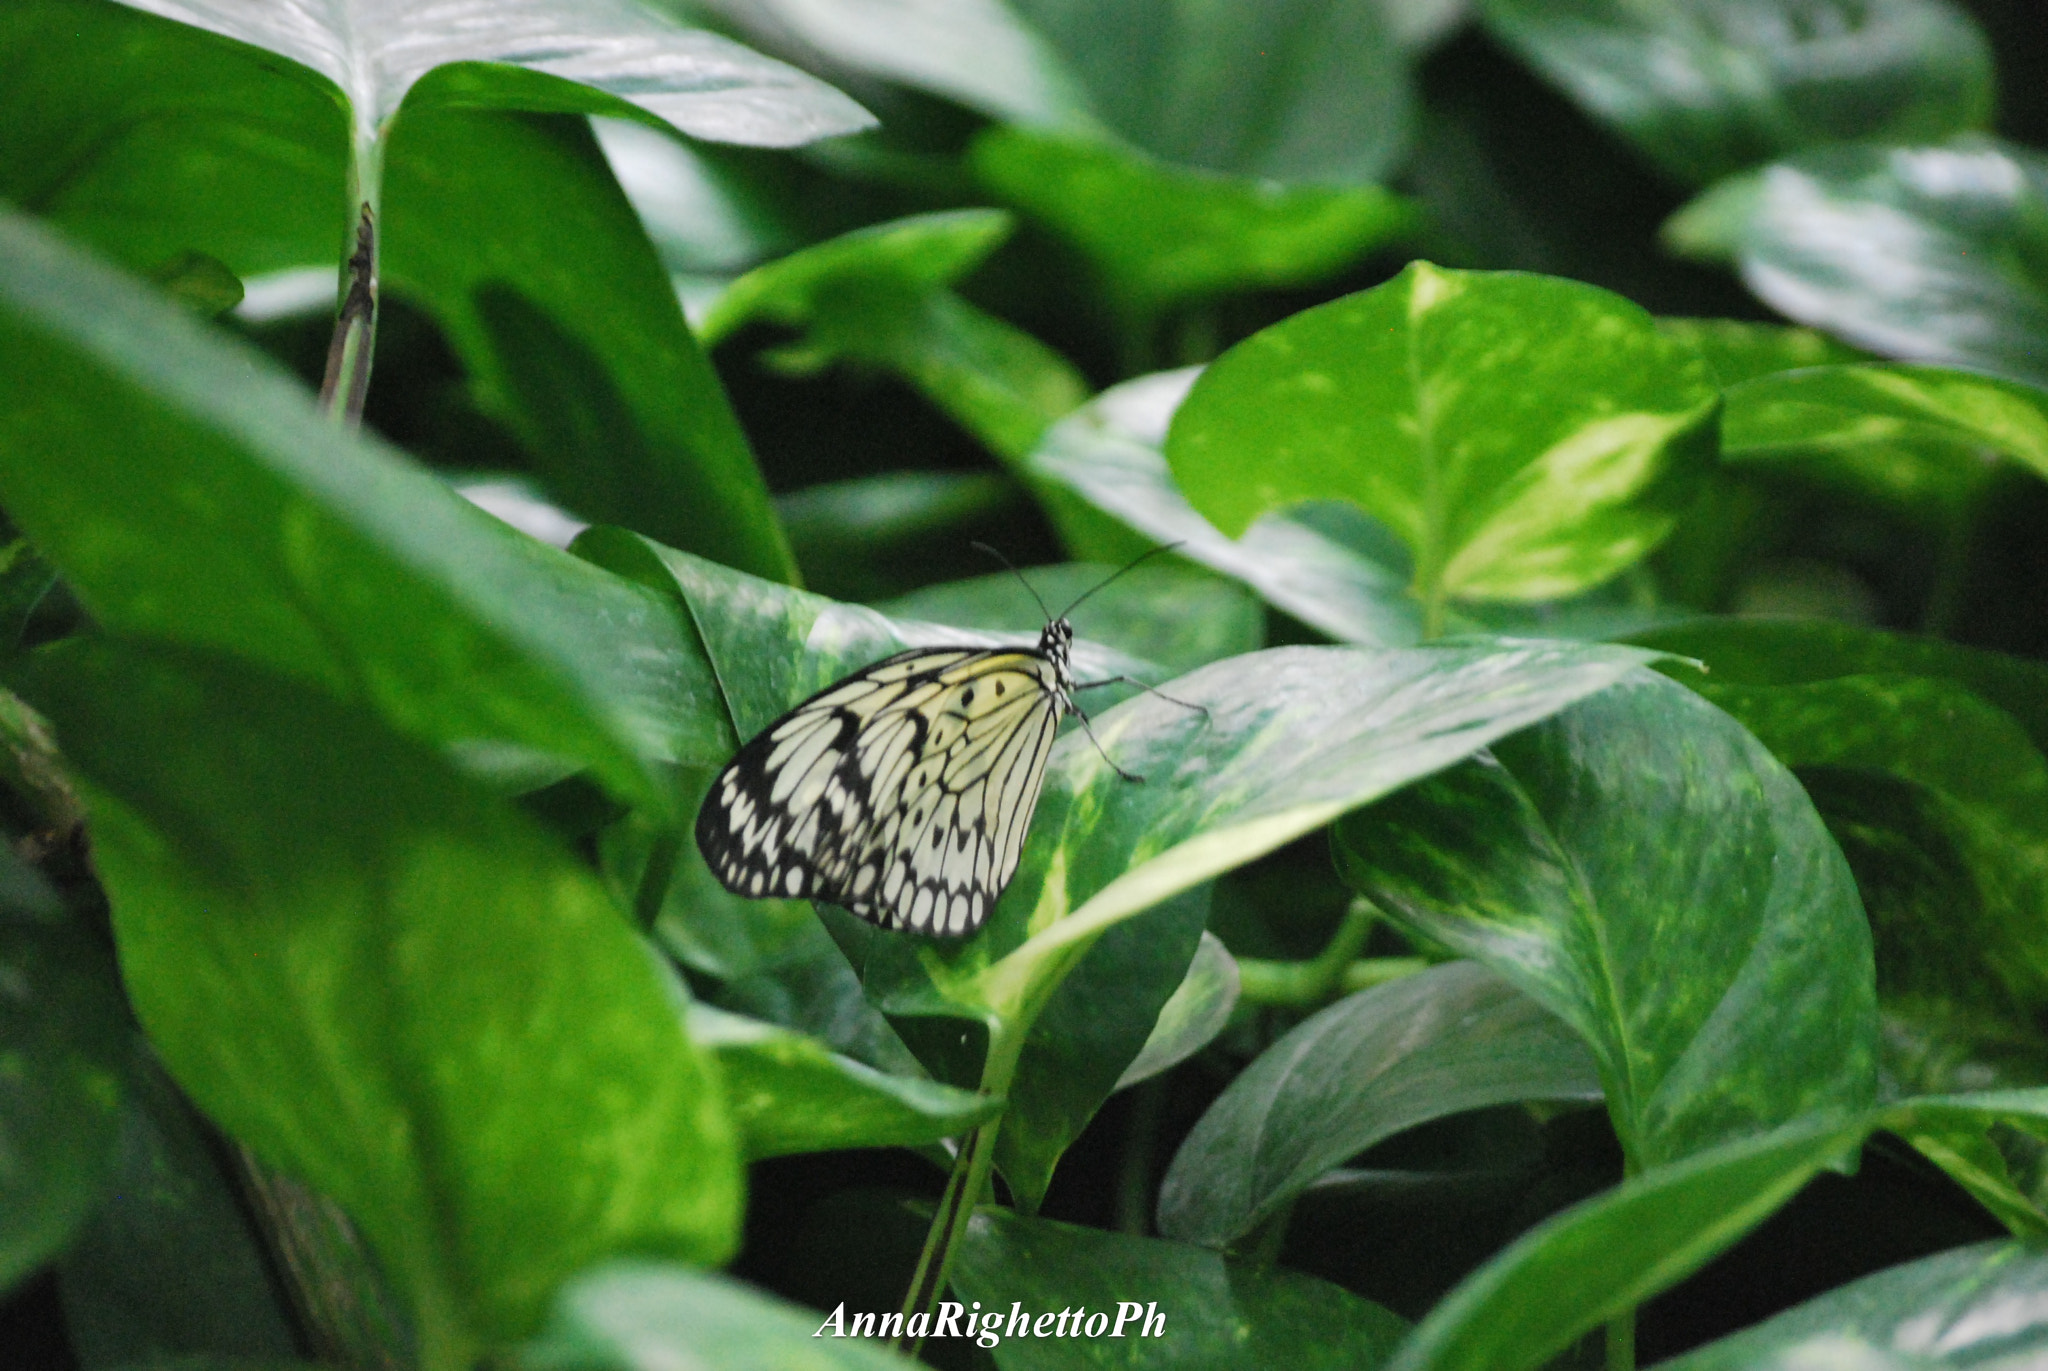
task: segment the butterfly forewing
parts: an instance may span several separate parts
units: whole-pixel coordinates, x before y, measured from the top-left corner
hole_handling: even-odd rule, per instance
[[[806,898],[838,904],[878,924],[929,934],[962,935],[980,927],[1015,869],[1060,718],[1067,708],[1066,629],[1063,622],[1049,628],[1036,650],[914,649],[873,664],[803,702],[750,741],[716,779],[697,820],[697,838],[707,862],[726,888],[743,895]]]

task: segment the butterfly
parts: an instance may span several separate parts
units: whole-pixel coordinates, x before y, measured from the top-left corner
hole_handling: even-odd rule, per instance
[[[1080,600],[1049,620],[1031,648],[926,647],[897,653],[844,677],[791,709],[746,743],[714,780],[694,826],[698,845],[711,871],[730,892],[749,897],[805,898],[838,905],[883,927],[957,938],[983,925],[1018,864],[1059,722],[1076,708],[1073,693],[1126,678],[1078,683],[1073,675],[1071,612]]]

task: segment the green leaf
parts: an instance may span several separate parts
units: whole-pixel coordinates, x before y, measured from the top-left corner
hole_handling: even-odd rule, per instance
[[[1873,1097],[1876,1018],[1869,932],[1850,871],[1798,782],[1736,723],[1676,684],[1646,673],[1494,748],[1492,754],[1413,788],[1339,826],[1338,861],[1347,878],[1407,930],[1484,962],[1568,1023],[1592,1048],[1617,1134],[1632,1169],[1651,1167],[1820,1109],[1866,1107]]]
[[[281,10],[260,0],[217,0],[200,8],[176,0],[123,0],[138,9],[185,22],[282,56],[330,81],[351,110],[360,141],[379,136],[421,79],[440,67],[463,64],[422,100],[455,105],[609,114],[641,110],[697,138],[785,147],[860,129],[873,121],[845,96],[800,72],[703,30],[686,28],[648,9],[611,0],[466,0],[424,8],[378,0],[348,0],[310,12]]]
[[[343,170],[350,145],[347,113],[319,77],[236,42],[118,5],[64,0],[15,0],[0,11],[0,199],[42,215],[138,273],[149,272],[189,251],[203,252],[242,278],[312,263],[333,264],[347,211]]]
[[[1146,376],[1112,388],[1051,429],[1028,463],[1032,473],[1073,493],[1156,544],[1177,543],[1176,554],[1245,583],[1269,603],[1338,640],[1370,646],[1412,645],[1420,635],[1419,617],[1400,580],[1380,562],[1301,518],[1271,512],[1261,516],[1235,540],[1219,532],[1181,493],[1162,453],[1169,422],[1199,373],[1190,369]]]
[[[424,1366],[455,1365],[534,1326],[556,1286],[589,1262],[626,1250],[722,1261],[738,1239],[740,1169],[714,1066],[684,1031],[680,987],[649,954],[589,872],[500,799],[365,714],[234,661],[113,642],[75,642],[41,655],[33,682],[89,803],[95,863],[110,900],[127,990],[160,1055],[193,1100],[259,1157],[330,1195],[351,1215],[412,1305]]]
[[[799,0],[663,0],[686,17],[697,9],[712,11],[758,45],[769,50],[793,49],[792,60],[822,61],[828,70],[848,70],[944,97],[993,118],[1026,123],[1090,123],[1086,97],[1045,40],[998,0],[948,0],[942,4],[906,4],[899,0],[848,0],[822,6]]]
[[[1836,623],[1730,618],[1703,618],[1631,635],[1629,642],[1706,663],[1711,680],[1729,686],[1778,686],[1825,681],[1844,676],[1896,674],[1925,676],[1956,681],[2018,720],[2036,746],[2048,752],[2048,665],[2003,654],[1919,637]]]
[[[680,1267],[621,1262],[589,1271],[561,1293],[544,1332],[518,1349],[518,1364],[527,1371],[674,1371],[678,1368],[717,1368],[722,1371],[906,1371],[916,1365],[864,1339],[813,1338],[818,1314],[761,1294],[741,1282]]]
[[[122,1071],[131,1033],[112,963],[87,935],[63,925],[33,921],[9,909],[0,913],[0,1291],[5,1291],[65,1248],[99,1203],[115,1161],[123,1099]]]
[[[1868,1125],[1856,1119],[1805,1119],[1760,1136],[1727,1142],[1674,1164],[1658,1166],[1541,1224],[1479,1269],[1442,1300],[1417,1327],[1391,1364],[1392,1371],[1519,1371],[1540,1366],[1582,1334],[1678,1282],[1766,1218],[1818,1171],[1858,1146]]]
[[[1013,218],[1000,210],[966,209],[920,215],[869,225],[770,262],[736,279],[710,307],[696,327],[706,346],[714,346],[743,324],[761,319],[793,327],[809,322],[830,292],[866,283],[898,286],[914,294],[949,286],[977,268],[1014,230]]]
[[[1141,1054],[1171,998],[1187,977],[1209,913],[1209,888],[1186,890],[1109,929],[1061,974],[1025,1041],[1007,1091],[1010,1103],[997,1138],[995,1160],[1020,1212],[1034,1213],[1044,1199],[1057,1164]]]
[[[381,271],[388,291],[416,300],[436,318],[462,362],[480,405],[515,434],[553,498],[587,520],[628,525],[660,540],[765,576],[791,580],[795,569],[745,438],[716,377],[683,318],[663,269],[583,119],[482,110],[408,109],[387,141]]]
[[[800,245],[802,229],[784,191],[782,177],[761,160],[763,155],[691,142],[631,120],[590,116],[590,126],[617,181],[638,215],[664,266],[678,277],[723,277]]]
[[[263,1243],[251,1226],[244,1196],[222,1167],[227,1157],[194,1110],[153,1062],[143,1059],[130,1074],[119,1157],[108,1196],[58,1263],[67,1335],[83,1371],[164,1363],[192,1356],[284,1362],[299,1346]],[[403,1347],[403,1336],[393,1336],[384,1346]]]
[[[1732,190],[1717,189],[1711,234],[1696,223],[1707,207],[1695,205],[1668,232],[1710,237],[1737,256],[1745,283],[1768,304],[1800,323],[1826,330],[1875,353],[1915,361],[1971,368],[2039,386],[2048,382],[2048,159],[2031,150],[1974,136],[1943,146],[1845,146],[1816,149],[1773,164]]]
[[[1914,676],[1859,675],[1788,686],[1723,685],[1708,677],[1687,683],[1742,722],[1784,764],[1811,775],[1809,789],[1857,869],[1881,949],[1880,986],[1891,992],[1940,993],[2024,1019],[2048,1001],[2048,760],[2010,716],[1953,682]],[[1931,849],[1930,857],[1958,867],[1957,878],[1931,907],[1897,899],[1884,878],[1892,842]],[[1884,778],[1911,788],[1911,795],[1851,781],[1851,777]]]
[[[2041,1313],[2048,1288],[2048,1254],[2013,1243],[1985,1243],[1944,1252],[1858,1279],[1754,1326],[1661,1364],[1658,1371],[1744,1371],[1748,1368],[1820,1366],[1876,1371],[1947,1367],[2021,1368],[2048,1356],[2048,1320]]]
[[[963,1133],[1001,1113],[1004,1101],[927,1080],[890,1075],[833,1052],[814,1037],[701,1004],[692,1004],[687,1021],[693,1042],[717,1055],[730,1113],[749,1160],[798,1153],[862,1147],[918,1146]]]
[[[1722,433],[1724,459],[1813,472],[1853,490],[1871,493],[1908,517],[1965,513],[1985,491],[2002,456],[2048,479],[2048,389],[1963,372],[1930,367],[1871,365],[1822,366],[1748,380],[1727,391]]]
[[[981,1302],[980,1324],[998,1339],[987,1350],[1002,1371],[1091,1371],[1095,1368],[1270,1367],[1374,1369],[1385,1364],[1406,1328],[1397,1316],[1334,1285],[1298,1273],[1239,1264],[1203,1248],[1101,1231],[984,1208],[971,1219],[952,1277],[960,1300]],[[1056,1320],[1068,1309],[1079,1309],[1082,1335],[1055,1336]],[[1009,1331],[1015,1313],[1031,1315],[1031,1334]],[[1086,1334],[1097,1314],[1103,1315],[1100,1336]],[[1146,1336],[1147,1318],[1157,1319],[1154,1332]]]
[[[1391,37],[1380,4],[1294,0],[1262,5],[1198,5],[1150,0],[1013,0],[1015,7],[1070,65],[1102,122],[1137,147],[1168,162],[1249,177],[1284,181],[1353,184],[1374,181],[1392,169],[1408,140],[1412,99],[1406,55]]]
[[[1124,309],[1144,313],[1178,302],[1247,289],[1304,285],[1321,280],[1415,227],[1418,213],[1410,202],[1372,185],[1294,185],[1153,161],[1139,153],[1090,138],[1012,127],[990,130],[977,137],[970,155],[975,174],[991,193],[1051,226],[1090,259]]]
[[[1493,973],[1470,962],[1452,962],[1351,995],[1295,1026],[1234,1079],[1188,1135],[1167,1173],[1160,1197],[1159,1227],[1166,1236],[1217,1248],[1235,1243],[1333,1169],[1387,1137],[1433,1119],[1490,1105],[1535,1100],[1598,1100],[1601,1086],[1585,1048],[1565,1025]]]
[[[1160,1010],[1153,1027],[1137,1057],[1125,1069],[1115,1084],[1118,1091],[1166,1072],[1212,1042],[1227,1025],[1239,995],[1239,974],[1237,964],[1222,940],[1205,930],[1183,980]]]
[[[245,294],[242,281],[221,262],[203,253],[188,249],[157,265],[149,274],[150,279],[174,299],[206,317],[217,317],[239,305]]]
[[[91,262],[19,218],[0,218],[0,342],[11,360],[0,377],[0,501],[102,625],[226,651],[364,703],[405,731],[434,741],[496,740],[590,764],[614,791],[664,804],[668,795],[639,759],[722,761],[730,743],[700,651],[669,603],[508,529],[378,442],[349,436],[317,414],[300,385],[161,298]]]
[[[1260,647],[1264,628],[1258,604],[1237,585],[1201,571],[1156,560],[1119,575],[1120,568],[1080,562],[1033,567],[1023,572],[1029,591],[1009,571],[930,586],[876,606],[892,618],[956,624],[995,631],[1035,631],[1046,619],[1036,600],[1057,608],[1087,597],[1073,612],[1076,634],[1177,673]]]
[[[1884,1125],[1909,1141],[1971,1193],[2018,1236],[2036,1241],[2048,1236],[2048,1196],[2041,1184],[2043,1142],[2048,1142],[2048,1089],[1973,1092],[1947,1096],[1924,1096],[1899,1102],[1885,1111]]]
[[[1956,1087],[1959,1070],[1982,1071],[1981,1057],[2006,1055],[2009,1045],[2040,1041],[2033,1016],[2048,990],[2048,883],[2043,791],[2048,785],[2048,669],[2036,663],[1933,641],[1821,623],[1707,620],[1640,635],[1638,641],[1703,661],[1708,672],[1676,671],[1676,678],[1736,714],[1785,764],[1796,768],[1855,871],[1876,937],[1878,983],[1886,1019],[1886,1067],[1905,1092]]]
[[[921,1077],[926,1071],[883,1016],[866,999],[859,979],[829,934],[805,902],[788,902],[789,909],[802,917],[797,933],[779,959],[724,982],[710,997],[720,1007],[806,1033],[828,1044],[835,1052],[896,1077]]]
[[[1026,455],[1049,423],[1076,407],[1087,395],[1086,383],[1072,365],[1035,338],[961,300],[945,288],[972,270],[1009,236],[1014,221],[1000,210],[956,210],[871,225],[777,260],[742,276],[708,307],[698,327],[710,346],[747,321],[762,319],[805,329],[802,341],[778,355],[784,365],[809,370],[843,358],[897,373],[1007,462]]]
[[[1785,370],[1861,361],[1866,355],[1813,330],[1729,319],[1662,317],[1656,321],[1660,334],[1699,349],[1723,388]],[[1729,416],[1724,415],[1723,446],[1727,450]]]
[[[1593,586],[1636,562],[1666,536],[1712,460],[1718,397],[1708,366],[1694,349],[1660,335],[1652,318],[1627,301],[1591,286],[1547,276],[1451,271],[1418,262],[1386,284],[1295,315],[1237,345],[1204,372],[1173,420],[1165,455],[1191,503],[1228,535],[1240,534],[1261,514],[1312,499],[1348,499],[1393,530],[1415,555],[1414,589],[1434,630],[1447,600],[1528,601],[1559,598]]]
[[[1885,0],[1798,10],[1775,0],[1682,0],[1646,5],[1616,0],[1489,0],[1482,8],[1489,30],[1596,118],[1622,133],[1669,176],[1695,185],[1813,145],[1855,139],[1898,142],[1933,140],[1987,123],[1992,108],[1993,70],[1990,47],[1965,11],[1942,0]]]

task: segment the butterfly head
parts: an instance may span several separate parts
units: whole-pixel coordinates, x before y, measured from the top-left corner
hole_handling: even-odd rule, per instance
[[[1071,647],[1073,640],[1073,631],[1070,623],[1064,616],[1048,621],[1041,634],[1037,647],[1038,652],[1052,664],[1063,690],[1071,688]]]

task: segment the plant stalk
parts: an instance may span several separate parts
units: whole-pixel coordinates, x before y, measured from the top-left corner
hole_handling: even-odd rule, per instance
[[[947,1282],[962,1239],[976,1207],[989,1187],[995,1146],[1002,1121],[1001,1115],[971,1132],[957,1156],[902,1306],[904,1329],[891,1343],[892,1348],[914,1359],[924,1339],[924,1332],[910,1333],[913,1318],[929,1322]],[[1006,1095],[1015,1073],[1030,1023],[1026,1021],[1006,1020],[992,1030],[981,1085],[984,1094]]]
[[[1632,1308],[1610,1319],[1606,1326],[1606,1371],[1636,1371],[1635,1337],[1636,1311]]]
[[[1307,1008],[1317,1007],[1338,995],[1362,987],[1351,985],[1355,973],[1368,985],[1406,973],[1411,960],[1421,965],[1416,959],[1376,959],[1365,962],[1354,961],[1368,940],[1379,910],[1365,897],[1355,897],[1323,950],[1306,962],[1239,958],[1240,998],[1248,1003]]]
[[[381,140],[374,128],[356,128],[348,174],[350,203],[358,207],[348,243],[336,319],[319,399],[322,410],[352,429],[360,424],[371,374],[379,293],[378,207],[381,201]]]

